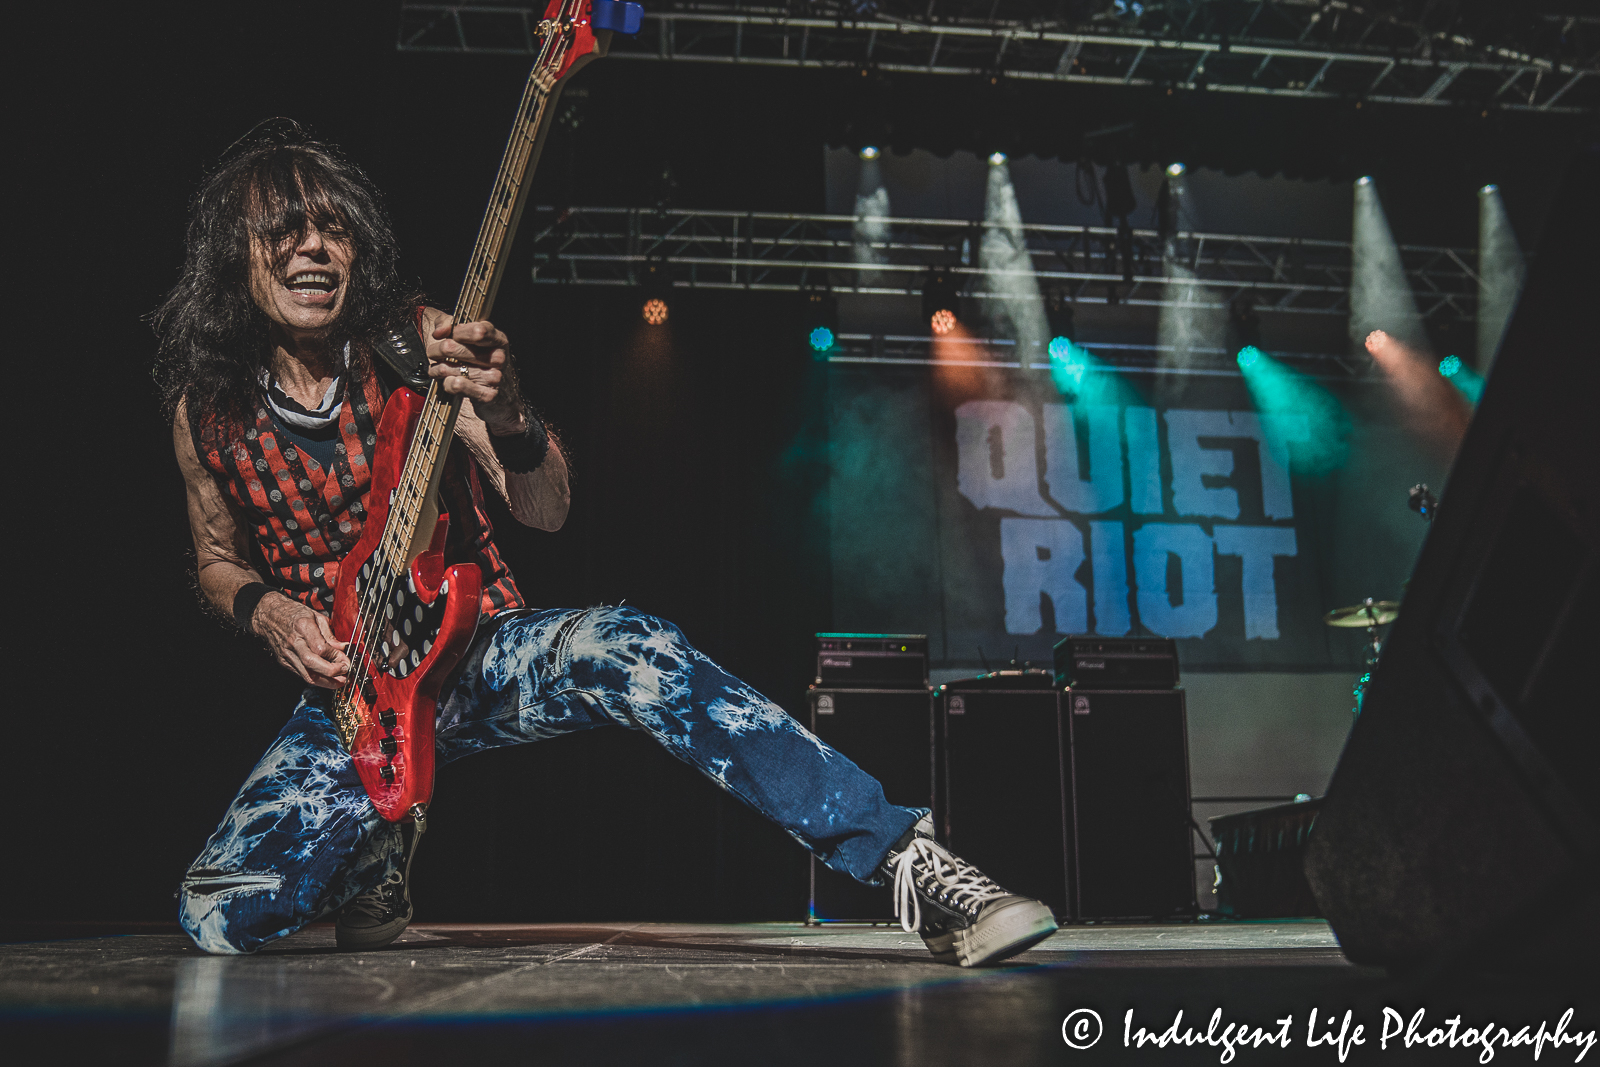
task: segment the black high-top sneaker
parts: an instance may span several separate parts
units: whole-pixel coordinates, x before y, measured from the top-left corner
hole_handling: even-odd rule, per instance
[[[935,841],[931,817],[924,816],[887,856],[880,870],[892,880],[896,914],[906,931],[919,933],[936,960],[968,967],[999,961],[1023,952],[1058,930],[1051,910],[1039,901],[1010,893]]]
[[[335,926],[336,942],[339,948],[350,950],[372,950],[381,948],[393,942],[408,926],[413,914],[407,881],[401,870],[392,870],[378,886],[352,899],[339,911]]]
[[[341,909],[335,923],[336,944],[342,949],[371,950],[382,948],[394,941],[407,927],[414,915],[409,890],[409,871],[427,824],[424,809],[419,806],[413,809],[411,823],[400,832],[410,840],[405,844],[403,863],[375,887],[348,901]]]

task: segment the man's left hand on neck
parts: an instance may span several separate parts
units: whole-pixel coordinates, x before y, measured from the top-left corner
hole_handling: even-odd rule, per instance
[[[524,432],[527,427],[525,408],[510,357],[510,344],[505,334],[488,321],[456,324],[451,316],[430,310],[425,315],[429,338],[426,345],[430,376],[439,380],[444,391],[452,395],[461,395],[471,400],[474,411],[494,436],[509,436]]]

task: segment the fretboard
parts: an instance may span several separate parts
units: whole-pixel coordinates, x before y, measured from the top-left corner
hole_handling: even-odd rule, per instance
[[[543,42],[522,97],[455,308],[454,318],[457,323],[480,321],[490,313],[502,277],[506,254],[525,201],[527,184],[547,130],[557,71],[561,71],[573,37],[548,21],[541,24]],[[384,532],[383,555],[401,565],[418,550],[418,524],[437,490],[460,405],[461,396],[445,393],[436,379],[431,383]]]

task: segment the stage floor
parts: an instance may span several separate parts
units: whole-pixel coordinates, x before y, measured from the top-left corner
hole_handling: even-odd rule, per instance
[[[1564,979],[1480,978],[1453,986],[1408,984],[1347,962],[1325,922],[1293,921],[1070,927],[1006,966],[969,972],[933,962],[917,938],[892,927],[755,924],[414,925],[399,942],[377,953],[341,953],[334,948],[331,926],[317,925],[253,957],[206,957],[176,930],[87,937],[93,928],[22,930],[0,947],[0,1058],[7,1062],[170,1064],[564,1064],[595,1063],[972,1065],[1080,1062],[1225,1063],[1222,1045],[1125,1047],[1124,1012],[1135,1011],[1130,1030],[1166,1031],[1178,1010],[1202,1034],[1213,1011],[1222,1008],[1221,1026],[1240,1022],[1278,1032],[1277,1020],[1291,1016],[1290,1047],[1241,1048],[1232,1062],[1341,1062],[1336,1046],[1306,1047],[1309,1015],[1351,1012],[1367,1029],[1367,1046],[1349,1048],[1352,1060],[1410,1061],[1429,1049],[1376,1048],[1386,1005],[1410,1014],[1423,1007],[1427,1027],[1462,1013],[1467,1023],[1557,1020],[1579,992]],[[1092,1047],[1073,1052],[1062,1032],[1072,1012],[1075,1041],[1086,1044],[1096,1014],[1102,1034]],[[1475,1063],[1479,1050],[1439,1048],[1428,1060]],[[1568,1029],[1593,1030],[1593,1000],[1585,998]],[[1544,1055],[1573,1063],[1570,1046]],[[1522,1062],[1528,1049],[1514,1049],[1500,1062]]]

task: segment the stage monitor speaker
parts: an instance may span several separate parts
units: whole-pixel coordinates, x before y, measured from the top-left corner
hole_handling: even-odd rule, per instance
[[[938,815],[943,842],[1006,889],[1044,901],[1063,922],[1070,916],[1066,858],[1066,785],[1058,692],[1051,688],[1036,689],[976,688],[968,688],[957,682],[941,687],[945,771]]]
[[[1144,691],[1082,690],[1069,688],[1062,695],[1071,753],[1072,870],[1075,920],[1192,918],[1196,911],[1184,690]]]
[[[1259,919],[1319,916],[1317,905],[1304,875],[1304,856],[1320,807],[1320,798],[1214,817],[1209,820],[1217,867],[1218,912],[1223,916],[1238,919]]]
[[[882,783],[887,800],[904,806],[932,808],[934,801],[934,723],[933,698],[931,689],[879,690],[812,688],[809,693],[811,731]],[[815,858],[811,858],[809,922],[886,922],[894,921],[891,893],[883,887],[869,887],[829,868]]]
[[[1600,640],[1596,565],[1600,536],[1600,356],[1594,338],[1594,251],[1600,244],[1600,148],[1590,135],[1562,182],[1520,299],[1449,477],[1403,602],[1324,800],[1305,863],[1308,881],[1349,958],[1406,971],[1458,966],[1475,958],[1550,968],[1559,954],[1595,951],[1600,779],[1593,766],[1600,742],[1595,656]]]

